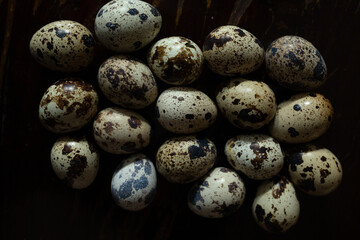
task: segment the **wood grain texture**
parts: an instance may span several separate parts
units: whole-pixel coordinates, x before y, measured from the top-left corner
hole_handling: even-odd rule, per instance
[[[261,230],[252,218],[250,207],[258,183],[245,178],[247,194],[244,204],[237,213],[227,218],[214,220],[198,217],[188,210],[186,203],[186,195],[190,185],[169,184],[159,175],[156,199],[149,207],[139,212],[130,212],[122,210],[114,204],[110,191],[110,183],[113,172],[121,157],[101,152],[100,170],[94,184],[87,189],[79,191],[68,189],[56,177],[51,168],[49,157],[51,147],[58,136],[48,132],[40,125],[37,115],[38,104],[44,91],[55,81],[66,76],[77,76],[96,84],[97,70],[102,61],[113,54],[97,44],[96,59],[86,71],[74,74],[61,74],[44,69],[31,58],[28,48],[31,35],[42,26],[52,21],[63,19],[70,19],[80,22],[94,32],[93,24],[97,12],[107,0],[92,1],[84,0],[67,1],[63,0],[32,1],[18,0],[0,0],[1,89],[0,189],[1,195],[1,239],[191,239],[195,238],[206,239],[346,239],[357,233],[360,222],[359,156],[360,142],[360,86],[358,74],[360,50],[360,10],[359,0],[334,1],[316,0],[297,1],[277,0],[230,1],[218,0],[159,0],[147,1],[156,5],[163,17],[163,26],[157,38],[178,35],[190,38],[201,46],[206,35],[215,28],[231,22],[252,32],[265,46],[278,37],[289,34],[302,36],[312,42],[323,55],[329,71],[328,82],[318,90],[331,100],[335,109],[334,121],[328,132],[315,142],[328,148],[338,156],[343,166],[344,176],[342,184],[337,191],[326,197],[313,197],[297,192],[301,205],[301,215],[298,223],[294,229],[284,235],[270,235]],[[204,132],[217,145],[220,154],[217,165],[227,166],[222,149],[227,139],[241,131],[228,125],[220,115],[215,125]],[[154,104],[139,112],[150,122],[156,134],[150,145],[144,152],[153,159],[160,144],[171,135],[157,123],[153,113]],[[191,85],[205,92],[213,99],[216,86],[225,78],[214,75],[206,67],[200,79]],[[280,101],[293,93],[274,85],[266,76],[263,67],[247,77],[266,81],[273,88]],[[144,60],[147,47],[134,55]],[[100,109],[110,105],[102,96]],[[92,130],[88,125],[81,133],[89,134]],[[160,91],[169,86],[159,82]]]

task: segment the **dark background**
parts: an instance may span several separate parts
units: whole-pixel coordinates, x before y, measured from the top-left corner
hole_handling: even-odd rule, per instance
[[[0,60],[1,116],[1,177],[0,181],[1,209],[1,239],[139,239],[191,239],[195,238],[226,239],[253,239],[257,238],[276,239],[345,239],[358,232],[360,225],[360,191],[359,187],[360,115],[359,65],[360,47],[360,4],[358,0],[308,0],[302,1],[272,0],[158,0],[148,1],[158,8],[163,18],[163,26],[157,38],[178,35],[190,38],[201,46],[206,35],[217,26],[228,24],[237,25],[253,33],[267,47],[270,42],[278,37],[289,34],[302,36],[314,44],[322,54],[328,66],[328,82],[318,90],[332,101],[335,109],[334,121],[328,132],[315,142],[328,148],[341,160],[344,174],[342,185],[332,194],[322,197],[310,197],[298,191],[298,197],[301,203],[301,215],[295,228],[282,235],[267,234],[257,226],[251,214],[251,206],[258,183],[244,178],[247,189],[246,201],[237,213],[224,219],[204,219],[187,210],[186,195],[190,185],[170,184],[158,175],[158,190],[154,202],[147,208],[139,212],[124,211],[115,205],[110,194],[110,183],[113,171],[122,157],[101,152],[100,170],[94,184],[84,190],[73,190],[66,187],[56,177],[51,168],[49,156],[51,146],[59,135],[48,132],[40,125],[37,115],[38,105],[43,93],[54,81],[67,76],[77,76],[96,85],[96,75],[99,64],[113,54],[98,45],[96,60],[86,71],[74,74],[64,74],[50,71],[37,64],[30,55],[28,47],[31,36],[42,26],[52,21],[64,19],[74,20],[86,25],[93,33],[93,24],[96,13],[107,0],[37,0],[33,1],[17,0],[0,0],[0,36],[1,56]],[[202,133],[216,143],[219,154],[217,166],[228,166],[223,156],[223,147],[226,139],[244,132],[230,126],[220,115],[215,125]],[[150,146],[143,151],[153,159],[160,144],[171,135],[163,130],[155,121],[154,104],[139,112],[149,120],[155,132]],[[213,100],[215,88],[225,78],[214,75],[206,67],[201,78],[192,85],[208,94]],[[263,67],[256,72],[246,77],[265,81],[273,88],[279,101],[294,93],[276,86],[265,76]],[[100,109],[112,105],[101,96]],[[91,134],[91,128],[87,125],[80,134]],[[135,54],[143,60],[147,48]],[[159,82],[160,91],[169,86]]]

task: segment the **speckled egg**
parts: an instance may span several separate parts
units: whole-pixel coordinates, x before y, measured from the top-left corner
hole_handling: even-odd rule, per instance
[[[139,109],[146,107],[156,100],[158,93],[157,83],[150,69],[143,63],[129,56],[118,55],[109,58],[102,63],[98,72],[98,79],[99,87],[106,97],[108,99],[112,102],[124,108]]]
[[[275,94],[268,85],[263,82],[249,80],[241,78],[235,78],[222,85],[216,96],[216,101],[220,110],[230,123],[239,128],[252,130],[261,128],[272,120],[276,111],[276,103]]]
[[[44,127],[50,131],[56,133],[64,133],[78,130],[90,122],[96,114],[98,105],[98,95],[91,84],[85,82],[79,79],[71,78],[66,78],[56,82],[47,89],[40,102],[39,109],[39,118]]]
[[[156,192],[157,181],[156,170],[151,160],[143,154],[134,154],[122,160],[122,161],[117,167],[112,177],[111,188],[112,197],[117,205],[124,209],[132,211],[138,211],[143,209],[149,205],[154,199]]]
[[[172,87],[162,92],[159,97],[156,103],[156,117],[161,126],[167,130],[174,133],[189,134],[199,132],[211,126],[215,121],[217,117],[217,108],[214,102],[204,93],[193,88],[185,87]]]
[[[225,26],[221,26],[215,29],[205,38],[203,46],[203,54],[209,68],[214,72],[221,75],[228,76],[242,75],[250,73],[258,69],[261,65],[264,59],[265,52],[263,47],[259,40],[252,34],[246,30],[236,26],[226,25]]]
[[[150,49],[147,56],[147,61],[149,66],[156,76],[163,81],[169,84],[176,85],[186,85],[191,83],[198,79],[202,72],[204,59],[202,52],[198,45],[191,40],[183,37],[176,36],[172,37],[164,38],[155,43]]]
[[[274,119],[269,126],[269,132],[271,136],[284,143],[303,143],[312,141],[324,134],[330,126],[333,118],[334,112],[333,108],[329,100],[319,93],[301,93],[293,96],[289,99],[279,104]]]
[[[43,66],[49,69],[64,72],[76,72],[85,69],[92,61],[94,56],[95,42],[91,32],[84,26],[78,22],[67,20],[62,20],[60,21],[56,21],[48,24],[39,29],[31,38],[29,47],[31,54],[35,59],[38,62]]]
[[[193,185],[188,194],[188,206],[193,213],[206,218],[220,218],[228,216],[235,213],[240,208],[244,201],[246,192],[244,183],[239,175],[234,171],[228,168],[222,167],[217,167],[196,183]]]
[[[177,183],[187,183],[192,182],[200,178],[204,175],[211,169],[215,162],[217,154],[216,148],[213,142],[206,138],[194,136],[182,136],[178,137],[173,137],[163,143],[158,149],[156,157],[156,165],[158,172],[170,182]]]
[[[239,135],[228,140],[225,145],[225,154],[229,163],[234,169],[242,172],[248,177],[252,179],[259,180],[270,179],[280,172],[284,164],[284,156],[280,144],[273,138],[264,134],[251,134],[247,135]]]
[[[115,107],[109,107],[99,112],[94,121],[93,126],[93,134],[97,143],[104,151],[115,154],[126,154],[133,153],[144,148],[150,143],[150,138],[151,127],[147,120],[137,113],[132,111]]]
[[[143,1],[135,0],[128,1],[122,0],[113,0],[104,5],[99,11],[95,20],[95,33],[101,43],[107,48],[113,51],[120,52],[132,52],[141,49],[153,40],[157,35],[160,30],[162,23],[162,18],[158,10],[150,4]]]
[[[265,59],[267,74],[280,85],[293,90],[309,91],[319,87],[326,81],[327,68],[324,60],[319,51],[307,40],[298,36],[283,36],[272,42],[267,49]]]
[[[288,165],[289,176],[294,185],[310,195],[315,195],[319,196],[326,195],[337,189],[341,182],[343,173],[341,164],[336,156],[329,150],[325,148],[320,148],[310,144],[305,146],[297,147],[295,151],[291,151],[286,154],[286,161]]]
[[[96,148],[92,143],[88,141],[86,137],[82,136],[80,137],[66,136],[58,139],[54,144],[51,150],[51,162],[52,168],[59,179],[60,179],[68,186],[75,189],[82,189],[86,188],[91,185],[96,177],[98,171],[99,165],[99,154]]]
[[[265,230],[269,232],[279,233],[287,231],[297,223],[300,213],[300,204],[297,198],[294,186],[286,177],[280,177],[272,180],[266,180],[259,185],[255,198],[252,205],[252,212],[257,224]]]

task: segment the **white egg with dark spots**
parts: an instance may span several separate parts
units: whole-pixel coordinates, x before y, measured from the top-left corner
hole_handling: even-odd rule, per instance
[[[259,226],[268,232],[277,233],[285,232],[292,228],[297,223],[300,213],[300,204],[293,185],[286,177],[281,177],[271,180],[267,180],[261,183],[258,187],[256,195],[252,205],[252,211],[254,219]]]
[[[240,208],[244,201],[246,192],[244,183],[240,176],[233,170],[223,167],[217,167],[210,172],[204,177],[193,185],[189,191],[188,196],[188,206],[191,211],[200,216],[207,218],[222,218],[233,214]]]
[[[157,9],[147,2],[136,0],[132,1],[118,0],[113,0],[104,5],[99,11],[95,20],[95,33],[100,42],[107,48],[116,52],[133,52],[142,48],[148,44],[156,37],[160,30],[162,23],[162,19],[161,15]]]
[[[78,130],[88,124],[93,118],[96,115],[98,107],[98,95],[93,86],[79,79],[71,78],[65,78],[56,82],[47,89],[40,102],[39,109],[39,117],[43,126],[50,131],[56,133],[64,133]]]
[[[334,113],[334,109],[329,99],[318,93],[301,93],[292,96],[291,98],[279,104],[273,121],[269,125],[269,131],[270,135],[278,140],[278,141],[286,143],[302,143],[309,142],[316,139],[325,133],[331,125]]]
[[[284,158],[280,144],[273,138],[264,134],[252,134],[250,135],[239,135],[228,140],[225,145],[225,154],[230,165],[236,170],[240,171],[250,178],[257,180],[262,180],[269,179],[277,175],[281,170],[284,164]]]
[[[134,154],[122,160],[122,161],[117,167],[112,177],[111,188],[112,197],[117,205],[124,209],[132,211],[138,211],[143,209],[149,205],[153,200],[156,193],[157,181],[156,170],[151,160],[143,154]]]
[[[288,152],[286,155],[286,161],[288,165],[288,170],[290,178],[294,185],[306,193],[312,195],[323,196],[331,193],[338,188],[341,183],[343,173],[341,164],[337,157],[329,150],[325,148],[320,148],[309,143],[308,145],[295,148],[295,151]]]
[[[186,85],[191,83],[198,79],[202,72],[204,59],[202,52],[198,45],[191,40],[183,37],[175,36],[158,40],[150,49],[147,56],[147,61],[149,66],[157,77],[168,84],[175,85]]]
[[[150,69],[143,63],[132,57],[123,55],[116,55],[118,56],[113,56],[104,61],[101,65],[98,72],[98,80],[99,86],[104,95],[112,102],[124,108],[139,109],[146,107],[156,100],[158,93],[157,83]]]
[[[199,132],[213,125],[217,117],[217,108],[212,99],[202,92],[193,88],[185,87],[172,87],[162,92],[159,97],[156,104],[156,117],[161,126],[167,130],[174,133],[187,134]]]
[[[96,117],[93,123],[93,132],[94,138],[97,143],[104,151],[115,154],[127,154],[136,152],[146,147],[150,142],[150,137],[151,127],[147,120],[138,113],[128,110],[116,107],[108,107],[108,108],[101,110]]]
[[[209,68],[214,72],[221,75],[227,76],[244,75],[252,72],[258,69],[261,65],[264,59],[265,52],[263,47],[259,40],[252,34],[246,30],[233,25],[224,25],[226,26],[221,26],[215,29],[205,38],[203,46],[203,54]]]
[[[57,139],[53,146],[51,150],[51,164],[52,168],[59,179],[60,179],[68,186],[75,189],[82,189],[86,188],[92,184],[96,177],[98,172],[99,164],[99,154],[96,148],[92,143],[88,141],[86,137],[75,137],[65,136]]]
[[[29,47],[31,55],[43,66],[49,69],[64,72],[76,72],[85,69],[92,61],[94,57],[95,42],[91,32],[84,26],[78,22],[66,20],[62,20],[60,21],[56,21],[48,24],[39,29],[31,38]]]
[[[173,137],[164,142],[158,149],[156,157],[156,165],[158,172],[170,182],[179,183],[187,183],[195,181],[207,173],[213,166],[217,156],[217,152],[215,144],[211,141],[209,139],[195,136],[181,136],[179,137]]]
[[[276,103],[275,94],[269,86],[263,82],[259,81],[254,81],[241,78],[234,78],[222,85],[216,95],[216,102],[221,112],[231,124],[239,128],[252,130],[261,128],[269,123],[274,117],[276,110]]]
[[[298,36],[283,36],[272,42],[267,49],[265,59],[267,74],[280,85],[293,90],[304,91],[309,91],[317,88],[324,84],[326,80],[327,68],[324,60],[321,54],[314,46],[314,45],[305,39]]]

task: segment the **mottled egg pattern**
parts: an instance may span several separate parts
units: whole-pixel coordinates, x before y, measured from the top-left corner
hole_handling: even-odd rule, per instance
[[[158,172],[168,180],[168,181],[178,183],[187,183],[195,181],[207,173],[214,164],[216,159],[217,153],[216,147],[213,142],[208,139],[194,136],[183,136],[179,137],[174,137],[164,142],[157,151],[156,160],[156,165]]]
[[[41,122],[46,129],[55,133],[64,133],[78,130],[90,122],[96,114],[98,102],[98,95],[91,84],[89,84],[79,79],[71,78],[66,78],[56,82],[47,89],[40,102],[39,109],[39,117]]]
[[[287,153],[285,158],[288,165],[288,169],[291,181],[299,188],[310,195],[326,195],[334,191],[341,183],[343,171],[342,172],[342,167],[337,157],[329,150],[325,148],[320,148],[309,144],[305,146],[298,147],[296,151],[292,151]]]
[[[45,67],[54,70],[64,72],[76,72],[85,69],[92,61],[94,56],[95,42],[91,32],[83,25],[77,22],[66,20],[61,20],[50,23],[44,26],[33,35],[30,41],[30,51],[35,60]]]
[[[162,23],[162,18],[158,10],[153,6],[145,2],[136,0],[126,1],[114,1],[107,2],[99,11],[95,20],[95,33],[101,43],[109,49],[118,52],[132,52],[141,49],[153,40],[157,35],[160,30]]]
[[[51,150],[51,162],[52,168],[59,179],[60,179],[68,186],[75,189],[82,189],[86,188],[91,185],[96,177],[98,171],[99,165],[99,154],[95,146],[84,137],[72,137],[66,136],[58,139],[54,144]]]
[[[276,103],[275,94],[268,85],[260,81],[254,81],[241,78],[234,78],[222,85],[216,95],[216,101],[220,110],[230,123],[239,128],[252,130],[261,128],[272,120],[276,111]]]
[[[214,169],[198,182],[193,185],[188,194],[188,206],[193,213],[206,218],[220,218],[228,216],[235,213],[243,203],[245,198],[245,186],[239,175],[234,171],[228,168],[222,167],[218,167]]]
[[[176,85],[186,85],[192,83],[201,75],[203,67],[204,58],[201,49],[192,40],[182,37],[175,36],[161,39],[154,44],[149,51],[147,57],[147,61],[149,66],[156,76],[163,81],[169,84]]]
[[[93,126],[93,134],[97,143],[104,151],[115,154],[127,154],[135,152],[146,147],[150,141],[151,125],[139,114],[132,111],[115,107],[109,107],[99,112],[94,121]]]
[[[270,179],[280,172],[284,164],[284,158],[280,144],[273,138],[264,134],[252,134],[248,135],[239,135],[228,140],[225,145],[225,153],[227,160],[234,169],[242,172],[248,177],[252,179],[259,180]]]
[[[304,91],[309,91],[319,87],[325,82],[326,78],[327,70],[325,62],[319,51],[307,40],[298,36],[284,36],[277,39],[270,44],[266,51],[265,62],[268,75],[282,86],[290,89]]]
[[[158,122],[167,130],[174,133],[178,133],[187,134],[199,132],[213,125],[217,117],[217,108],[214,102],[204,93],[193,88],[185,87],[172,87],[162,92],[157,100],[155,112]]]
[[[279,104],[274,119],[269,126],[269,132],[271,136],[284,143],[303,143],[312,141],[324,134],[330,126],[333,118],[334,112],[333,108],[329,100],[319,93],[301,93],[293,96],[289,99]]]
[[[143,63],[129,56],[119,55],[108,58],[102,63],[98,72],[98,80],[99,86],[104,95],[112,102],[124,108],[139,109],[146,107],[156,100],[158,93],[157,83],[150,69]]]
[[[258,225],[268,232],[278,233],[287,231],[297,223],[300,212],[300,204],[297,198],[294,186],[286,177],[281,177],[271,180],[266,180],[259,185],[255,198],[252,205],[252,213]]]
[[[215,29],[205,38],[203,46],[203,55],[210,69],[214,72],[221,75],[229,76],[242,75],[250,73],[258,69],[261,65],[264,59],[265,51],[260,41],[252,34],[246,30],[235,26],[228,25],[224,26],[221,26]]]
[[[143,209],[149,205],[153,200],[156,193],[157,179],[155,167],[150,159],[143,154],[133,154],[125,159],[119,164],[114,172],[111,183],[111,192],[114,200],[117,205],[124,209],[132,211],[138,211]]]

